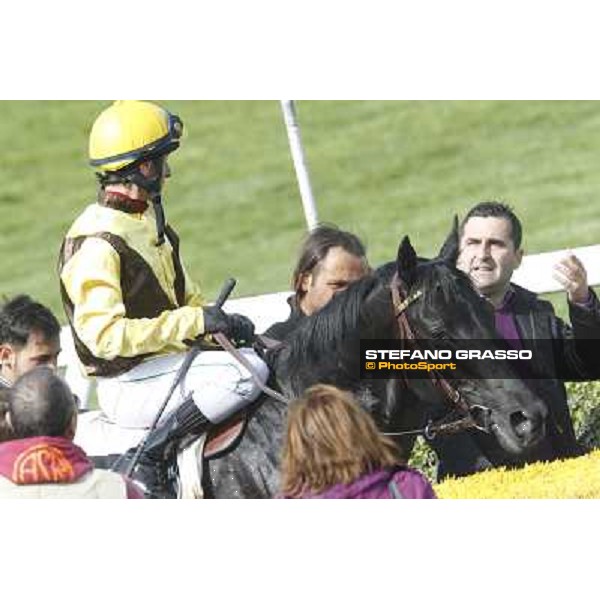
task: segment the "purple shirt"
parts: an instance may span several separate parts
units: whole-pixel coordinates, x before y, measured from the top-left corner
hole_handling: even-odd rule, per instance
[[[495,322],[496,330],[505,341],[514,349],[519,350],[523,349],[522,340],[517,328],[514,312],[514,303],[516,296],[515,291],[509,288],[500,306],[495,309]]]
[[[523,349],[522,339],[518,331],[514,314],[514,305],[516,294],[512,288],[509,288],[504,297],[500,306],[495,309],[495,326],[497,331],[501,336],[514,349],[518,350]],[[591,292],[588,292],[588,298],[585,303],[577,303],[576,305],[588,310],[592,309],[594,305],[594,298]]]

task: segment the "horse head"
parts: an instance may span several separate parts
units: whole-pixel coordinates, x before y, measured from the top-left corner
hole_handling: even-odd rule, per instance
[[[537,444],[543,435],[547,408],[506,361],[493,361],[492,365],[480,363],[466,365],[434,382],[429,378],[413,378],[406,380],[399,376],[386,379],[361,379],[361,339],[402,339],[407,346],[432,350],[443,340],[446,347],[474,340],[501,347],[503,343],[496,332],[491,307],[474,289],[468,277],[455,267],[458,250],[458,224],[456,218],[454,226],[436,258],[429,260],[419,258],[407,236],[400,243],[396,260],[384,265],[338,294],[322,309],[304,320],[279,354],[275,375],[282,390],[289,396],[297,396],[314,383],[329,383],[352,391],[385,432],[422,427],[429,418],[435,418],[451,408],[459,408],[470,415],[474,425],[487,432],[486,439],[499,442],[495,446],[513,455],[523,454]],[[398,304],[402,305],[402,321],[407,324],[413,339],[406,339],[407,327],[398,326]],[[409,451],[415,436],[399,442],[405,451]],[[396,292],[402,299],[394,304],[393,296]],[[460,397],[460,402],[453,401],[451,397]]]
[[[429,260],[419,259],[408,237],[404,238],[399,246],[396,264],[386,270],[392,294],[404,301],[398,316],[401,335],[409,347],[433,350],[442,348],[454,350],[468,346],[469,342],[492,349],[506,348],[505,342],[497,337],[491,305],[477,293],[467,276],[455,267],[458,251],[458,222],[455,218],[453,229],[435,259]],[[505,360],[457,362],[457,370],[440,372],[435,377],[449,399],[463,404],[465,410],[469,412],[475,424],[496,438],[502,449],[511,454],[520,455],[534,447],[543,437],[547,409],[542,400],[530,389],[511,363]]]

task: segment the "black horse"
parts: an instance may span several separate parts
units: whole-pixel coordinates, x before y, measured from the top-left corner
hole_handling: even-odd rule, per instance
[[[448,414],[462,413],[464,419],[487,431],[480,433],[497,455],[523,456],[544,436],[545,405],[516,375],[509,363],[497,361],[485,378],[473,380],[468,373],[455,372],[452,382],[430,379],[360,379],[360,339],[403,339],[405,343],[426,346],[436,339],[455,340],[497,340],[490,309],[472,287],[468,278],[454,267],[457,249],[456,227],[435,260],[418,259],[407,237],[400,245],[396,262],[387,264],[335,296],[322,310],[306,319],[294,334],[293,339],[278,350],[274,361],[276,381],[287,398],[296,397],[309,386],[318,382],[329,383],[354,392],[358,401],[373,417],[383,432],[421,430],[429,420]],[[208,461],[204,473],[205,492],[208,497],[227,498],[258,498],[276,496],[279,486],[278,467],[285,426],[287,403],[264,396],[250,416],[244,435],[234,450],[223,456]],[[409,456],[416,434],[398,437],[404,456]]]

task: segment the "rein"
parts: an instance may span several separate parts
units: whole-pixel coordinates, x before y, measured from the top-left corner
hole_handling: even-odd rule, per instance
[[[451,408],[450,412],[436,422],[430,420],[424,428],[397,432],[385,432],[387,436],[396,437],[408,435],[423,435],[427,440],[432,440],[439,434],[450,434],[473,428],[489,433],[491,425],[490,421],[491,409],[481,405],[468,405],[462,396],[459,390],[454,388],[438,371],[427,371],[434,386],[441,388],[445,398],[450,404]],[[410,305],[422,296],[422,290],[418,290],[409,295],[405,284],[396,273],[390,284],[393,304],[398,328],[402,339],[415,343],[417,339],[407,317],[406,310]],[[463,413],[461,417],[449,422],[444,422],[455,412]],[[481,421],[476,420],[475,415],[481,416]]]

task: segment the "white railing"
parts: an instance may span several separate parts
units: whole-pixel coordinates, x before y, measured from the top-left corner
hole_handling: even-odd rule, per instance
[[[542,253],[524,257],[521,266],[514,273],[512,278],[513,282],[534,292],[539,293],[553,292],[562,290],[561,286],[552,276],[553,266],[569,251],[573,252],[583,263],[587,271],[589,285],[600,285],[600,245],[593,245],[575,248],[571,250],[562,250]]]
[[[271,324],[287,319],[290,309],[286,300],[292,292],[280,292],[229,300],[224,307],[227,312],[235,312],[247,315],[255,323],[257,332],[264,332]],[[560,251],[548,252],[524,257],[521,267],[515,272],[512,281],[537,293],[558,291],[562,288],[552,277],[552,266],[568,251]],[[64,326],[61,331],[61,351],[58,365],[64,369],[64,376],[71,389],[79,396],[82,408],[87,408],[93,391],[93,380],[83,375],[73,344],[70,329]],[[582,261],[586,268],[590,285],[600,285],[600,244],[573,249],[574,254]]]

